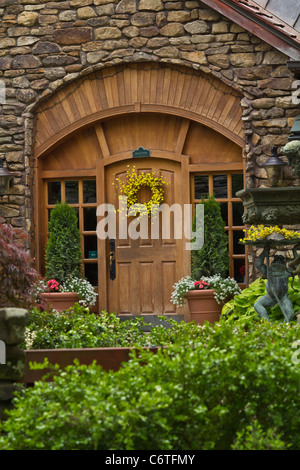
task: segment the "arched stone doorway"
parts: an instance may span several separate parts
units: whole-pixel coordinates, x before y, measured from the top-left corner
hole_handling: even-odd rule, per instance
[[[36,256],[39,269],[43,272],[43,254],[46,241],[48,215],[57,197],[75,206],[79,216],[79,227],[82,233],[82,246],[85,275],[99,286],[99,308],[122,314],[172,314],[181,313],[169,302],[173,283],[189,272],[189,253],[184,248],[184,240],[171,239],[166,243],[159,240],[117,242],[117,265],[116,280],[109,279],[109,244],[96,239],[96,208],[99,204],[114,202],[113,181],[116,173],[124,174],[128,165],[135,165],[139,171],[157,171],[170,181],[166,191],[166,203],[187,204],[197,202],[196,185],[201,177],[207,178],[208,186],[214,192],[214,180],[226,179],[227,197],[223,200],[232,213],[234,201],[232,174],[243,175],[242,151],[243,135],[239,94],[224,84],[183,67],[160,66],[156,64],[137,64],[129,66],[121,66],[101,71],[72,84],[57,93],[37,110],[34,157],[36,161],[34,178],[36,182],[35,202]],[[142,146],[150,150],[150,157],[133,159],[132,152]],[[228,226],[230,242],[233,246],[233,236]],[[243,254],[234,254],[239,259],[244,260]],[[228,219],[232,227],[232,215]],[[234,271],[233,260],[230,270]]]

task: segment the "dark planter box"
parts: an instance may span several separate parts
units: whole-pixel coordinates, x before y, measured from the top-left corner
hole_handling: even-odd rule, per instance
[[[46,357],[48,359],[50,364],[57,364],[62,368],[74,364],[74,360],[77,359],[82,365],[88,365],[95,361],[102,366],[104,370],[110,370],[117,371],[123,363],[129,361],[130,352],[136,348],[117,347],[119,348],[93,348],[71,349],[56,349],[34,350],[25,350],[25,369],[24,382],[28,385],[32,384],[36,381],[41,379],[44,375],[50,371],[46,369],[40,370],[31,370],[29,366],[29,362],[43,363]],[[145,347],[141,349],[147,349],[156,354],[158,347]]]

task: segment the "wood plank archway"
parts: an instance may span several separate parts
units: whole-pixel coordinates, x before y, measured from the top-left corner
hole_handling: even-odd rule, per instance
[[[241,117],[240,94],[227,85],[213,77],[182,67],[154,64],[134,64],[130,65],[113,67],[99,71],[72,83],[56,93],[36,110],[35,156],[38,157],[44,154],[79,130],[89,126],[100,120],[110,117],[133,113],[159,113],[173,115],[180,115],[188,119],[201,123],[223,135],[242,147],[244,136]]]

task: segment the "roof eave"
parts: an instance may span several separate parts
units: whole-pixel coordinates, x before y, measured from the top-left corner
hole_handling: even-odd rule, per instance
[[[292,59],[296,61],[300,61],[300,51],[299,44],[291,38],[284,34],[276,28],[273,28],[264,21],[254,17],[248,12],[227,0],[200,0],[205,4],[236,23],[264,41],[272,46]]]

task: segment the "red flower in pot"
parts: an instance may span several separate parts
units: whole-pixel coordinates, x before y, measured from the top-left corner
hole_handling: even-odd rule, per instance
[[[210,287],[209,283],[208,283],[204,281],[196,281],[194,282],[195,290],[205,289],[209,289]]]

